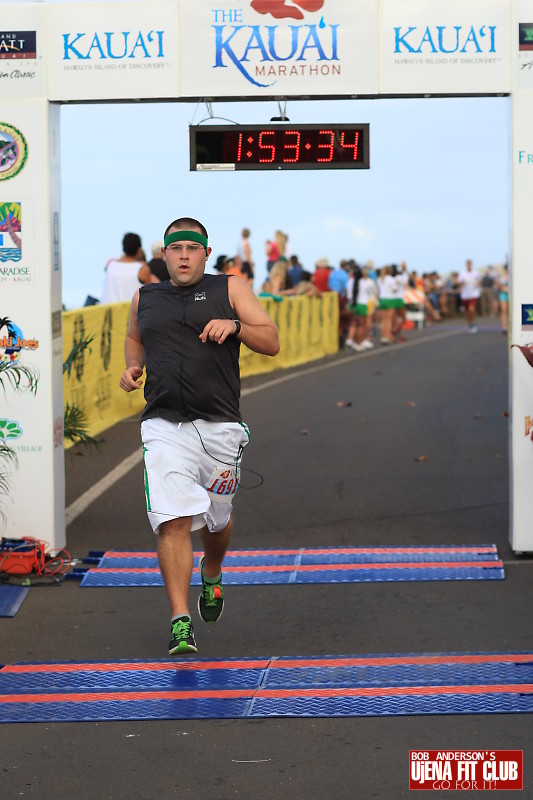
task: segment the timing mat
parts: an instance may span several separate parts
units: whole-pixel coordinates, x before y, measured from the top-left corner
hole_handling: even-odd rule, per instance
[[[21,663],[0,668],[0,723],[170,719],[208,719],[284,717],[337,717],[517,713],[533,713],[533,652],[475,653],[249,658],[222,660],[175,660],[66,663]]]
[[[277,550],[228,550],[223,567],[223,585],[337,583],[342,583],[447,580],[500,580],[505,578],[503,561],[499,560],[495,544],[472,546],[344,547],[309,548]],[[108,551],[104,553],[92,553],[87,560],[98,564],[79,573],[82,587],[105,587],[162,586],[163,582],[155,552]],[[192,576],[191,585],[201,585],[200,576],[196,568]],[[194,553],[195,568],[202,554]]]

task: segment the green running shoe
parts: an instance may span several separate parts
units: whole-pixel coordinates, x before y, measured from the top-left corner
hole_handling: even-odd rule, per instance
[[[197,652],[197,648],[194,636],[193,627],[191,621],[187,616],[179,617],[172,622],[171,635],[169,646],[169,655],[178,655]]]
[[[224,605],[223,589],[221,579],[214,583],[210,583],[204,576],[203,571],[204,557],[200,561],[199,566],[202,582],[202,590],[198,602],[198,611],[203,621],[208,624],[216,623],[222,614]]]

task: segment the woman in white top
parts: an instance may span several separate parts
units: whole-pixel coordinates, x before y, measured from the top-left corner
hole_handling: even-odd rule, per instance
[[[391,267],[387,266],[382,268],[378,280],[378,288],[380,301],[379,305],[381,321],[381,345],[388,345],[393,342],[392,333],[392,328],[395,306],[398,295],[398,286],[395,277],[393,276]]]
[[[349,329],[346,345],[359,352],[373,347],[370,330],[371,322],[371,315],[369,311],[369,306],[375,295],[376,290],[374,281],[368,277],[368,268],[364,267],[361,271],[357,266],[350,276],[347,289],[347,295],[350,308],[354,315],[354,320]]]
[[[101,304],[106,304],[125,301],[130,302],[133,296],[142,284],[151,282],[151,271],[147,265],[139,236],[134,233],[127,233],[123,239],[123,254],[120,258],[109,260],[106,265],[101,300]]]
[[[405,263],[401,263],[399,270],[394,268],[395,273],[394,278],[396,282],[397,294],[394,306],[392,330],[392,334],[395,340],[401,342],[406,341],[401,334],[402,328],[405,321],[406,315],[404,297],[404,293],[408,283],[408,275]]]

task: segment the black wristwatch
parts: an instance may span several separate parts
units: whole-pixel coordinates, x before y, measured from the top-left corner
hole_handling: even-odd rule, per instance
[[[235,336],[239,335],[239,334],[241,330],[241,324],[239,320],[237,319],[233,319],[233,321],[236,327],[236,329],[233,335]]]

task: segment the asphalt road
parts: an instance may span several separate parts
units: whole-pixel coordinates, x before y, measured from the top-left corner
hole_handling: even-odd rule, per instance
[[[506,572],[505,581],[463,581],[227,587],[225,615],[217,626],[195,626],[200,658],[508,651],[532,650],[533,559],[515,557],[508,544],[508,342],[493,319],[469,337],[460,324],[409,332],[407,344],[363,354],[344,353],[303,368],[245,381],[241,410],[253,433],[235,509],[234,549],[381,545],[496,544]],[[533,718],[525,714],[450,715],[430,716],[13,724],[0,726],[1,792],[5,800],[33,796],[42,800],[153,800],[160,797],[194,797],[200,800],[255,800],[375,798],[391,800],[408,796],[408,750],[413,749],[523,749],[526,797],[533,797]],[[159,659],[167,656],[169,613],[163,588],[83,588],[73,580],[57,586],[34,586],[14,619],[0,619],[2,662],[135,659]],[[145,515],[142,467],[139,462],[70,522],[67,545],[72,557],[83,558],[91,550],[153,550],[155,542]],[[103,433],[99,452],[76,449],[67,453],[67,507],[139,447],[138,419],[130,419]],[[418,798],[457,797],[457,793],[421,791]],[[516,792],[496,792],[497,797],[518,797]]]

